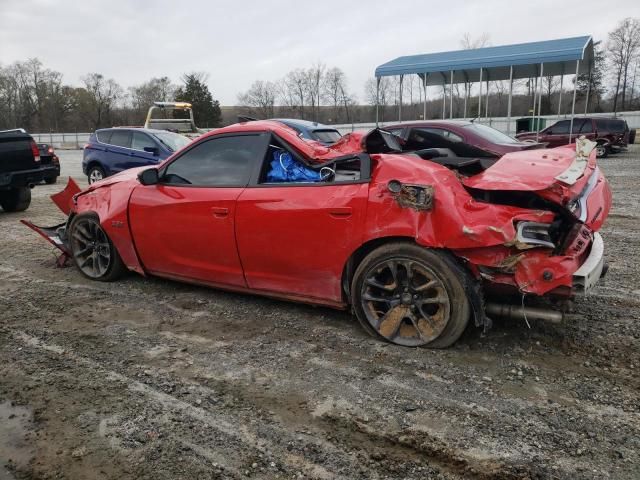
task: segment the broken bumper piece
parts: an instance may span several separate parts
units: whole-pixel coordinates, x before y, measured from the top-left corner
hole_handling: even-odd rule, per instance
[[[604,256],[604,244],[601,235],[595,232],[590,252],[586,260],[581,266],[573,275],[573,280],[574,292],[579,295],[588,295],[593,288],[606,271]]]
[[[59,267],[64,267],[68,259],[72,257],[70,250],[61,236],[62,232],[64,232],[66,227],[66,222],[52,227],[40,227],[27,220],[21,220],[21,222],[39,234],[62,252],[62,254],[58,257],[56,262]]]

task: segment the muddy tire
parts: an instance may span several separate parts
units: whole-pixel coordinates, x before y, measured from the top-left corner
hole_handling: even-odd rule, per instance
[[[367,332],[373,336],[395,344],[414,347],[445,348],[453,344],[464,332],[470,317],[470,305],[464,288],[465,272],[448,254],[409,243],[394,242],[378,248],[367,255],[356,269],[352,282],[352,305],[358,319]]]
[[[78,269],[83,275],[92,280],[109,282],[120,278],[127,270],[117,250],[100,225],[98,216],[92,213],[85,213],[76,216],[72,221],[69,230],[69,240],[74,261]]]
[[[0,191],[0,205],[5,212],[18,212],[26,210],[29,206],[31,201],[31,190],[27,187],[19,187],[4,191]]]

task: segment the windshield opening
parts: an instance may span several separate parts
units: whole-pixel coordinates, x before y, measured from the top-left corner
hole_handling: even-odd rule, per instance
[[[503,133],[491,127],[485,125],[473,123],[465,126],[464,128],[474,131],[478,135],[491,142],[496,143],[503,144],[507,143],[511,144],[516,143],[520,143],[518,140]]]
[[[191,141],[190,139],[182,135],[176,133],[168,132],[157,132],[152,134],[156,138],[170,150],[174,152],[182,148],[190,143]]]

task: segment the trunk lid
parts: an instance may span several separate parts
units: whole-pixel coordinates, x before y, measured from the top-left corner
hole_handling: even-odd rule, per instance
[[[550,149],[527,151],[508,154],[482,173],[461,181],[466,187],[482,191],[507,192],[530,192],[538,197],[560,206],[577,220],[597,231],[602,225],[608,215],[612,201],[612,194],[609,186],[596,164],[595,143],[583,138],[577,140],[576,144]]]
[[[481,173],[463,180],[463,184],[467,187],[481,190],[500,191],[525,191],[538,192],[548,190],[554,191],[564,198],[568,196],[575,188],[579,192],[582,185],[596,168],[594,147],[595,143],[585,139],[579,139],[576,144],[550,149],[535,149],[509,153],[504,156],[489,168]]]

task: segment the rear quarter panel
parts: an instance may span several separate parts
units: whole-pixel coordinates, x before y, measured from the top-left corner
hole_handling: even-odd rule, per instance
[[[545,221],[554,217],[551,213],[508,206],[484,203],[474,200],[464,188],[454,173],[445,167],[408,155],[375,155],[371,158],[377,163],[370,187],[365,233],[365,241],[386,237],[410,237],[423,246],[438,248],[462,249],[505,244],[514,240],[516,233],[513,220]],[[433,209],[426,211],[422,211],[400,206],[388,189],[388,182],[395,179],[408,184],[430,185],[434,187]]]

